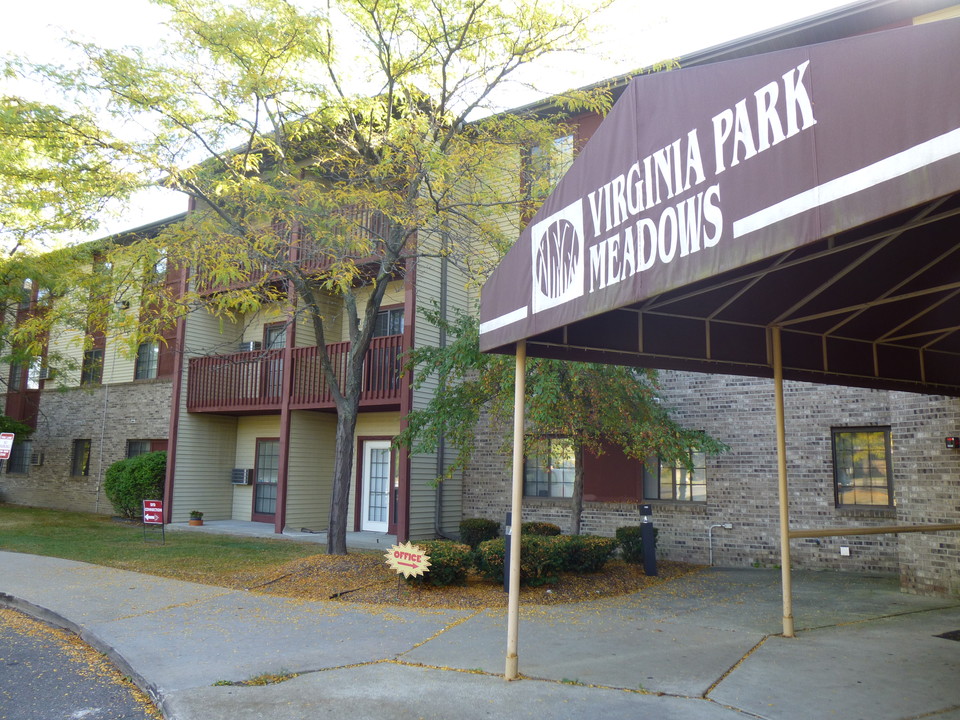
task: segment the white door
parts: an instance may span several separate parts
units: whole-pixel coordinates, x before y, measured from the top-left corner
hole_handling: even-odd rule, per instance
[[[361,530],[368,531],[387,532],[388,522],[391,464],[390,441],[365,441],[363,444]]]

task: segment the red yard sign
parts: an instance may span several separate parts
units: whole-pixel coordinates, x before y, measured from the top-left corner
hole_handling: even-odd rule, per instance
[[[0,433],[0,460],[7,460],[10,456],[13,442],[15,437],[14,433],[8,433]]]
[[[143,500],[143,524],[163,524],[163,503],[159,500]]]

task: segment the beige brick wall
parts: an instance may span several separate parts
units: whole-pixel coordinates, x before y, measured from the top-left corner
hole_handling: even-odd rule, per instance
[[[791,529],[854,528],[901,524],[960,523],[960,451],[946,450],[943,437],[960,433],[960,399],[801,383],[786,383],[784,392]],[[730,446],[729,453],[708,459],[706,503],[652,501],[661,557],[706,564],[709,554],[708,536],[710,525],[732,522],[733,529],[713,529],[714,563],[729,566],[775,566],[780,564],[776,448],[773,386],[770,380],[663,371],[664,399],[685,426],[704,429]],[[960,595],[960,533],[944,532],[932,534],[864,535],[792,540],[793,567],[900,575],[903,589],[932,594]],[[890,426],[895,508],[839,509],[834,502],[831,427]],[[485,426],[478,433],[477,451],[463,487],[464,517],[486,517],[502,521],[510,503],[510,451],[502,449],[502,432]],[[582,531],[610,536],[621,525],[636,524],[640,519],[634,504],[584,503]],[[569,531],[569,502],[564,500],[529,498],[524,501],[524,520],[546,520]],[[850,548],[849,556],[840,555],[841,545]]]

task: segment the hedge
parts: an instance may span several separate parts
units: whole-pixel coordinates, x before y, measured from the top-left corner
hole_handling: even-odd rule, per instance
[[[618,528],[615,532],[616,540],[620,547],[624,561],[628,563],[639,564],[643,562],[643,544],[640,526],[626,526]],[[657,537],[659,533],[659,529],[654,527],[654,550],[656,547]]]
[[[500,525],[497,521],[484,518],[471,518],[462,520],[459,525],[460,536],[461,542],[465,543],[475,550],[481,542],[496,538],[500,535]]]
[[[561,534],[561,528],[557,525],[552,523],[539,521],[529,521],[521,523],[521,535],[548,536],[557,536]]]
[[[617,541],[611,538],[588,535],[579,535],[575,536],[560,536],[567,538],[566,555],[564,570],[570,572],[581,574],[594,573],[599,572],[613,555],[617,548]]]
[[[472,563],[472,550],[468,545],[445,540],[431,540],[416,543],[429,558],[430,566],[423,576],[406,578],[409,583],[423,584],[427,583],[440,587],[452,585],[462,585],[466,584],[468,572]]]
[[[105,473],[104,492],[118,514],[125,518],[136,518],[142,516],[142,503],[144,499],[162,499],[166,466],[166,451],[155,451],[116,462],[109,466]]]
[[[556,582],[560,572],[586,573],[599,571],[617,548],[614,539],[591,536],[561,536],[521,535],[521,556],[520,579],[522,583],[534,586]],[[504,540],[500,538],[481,543],[475,554],[476,570],[489,579],[502,583],[504,578]]]

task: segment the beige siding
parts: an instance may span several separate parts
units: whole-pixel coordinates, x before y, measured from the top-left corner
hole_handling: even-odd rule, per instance
[[[103,383],[120,383],[133,381],[136,357],[131,355],[129,348],[124,340],[118,338],[112,341],[108,339],[104,353]]]
[[[205,520],[230,519],[234,510],[233,487],[230,482],[230,472],[236,465],[237,429],[237,418],[202,414],[189,414],[186,409],[186,389],[188,372],[184,372],[181,395],[172,516],[174,523],[187,521],[190,510],[199,510],[205,513]],[[224,344],[227,337],[239,338],[240,329],[232,323],[219,320],[203,310],[197,310],[187,318],[185,337],[186,363],[190,356],[201,354]]]
[[[52,333],[48,344],[48,352],[51,357],[56,355],[72,363],[74,367],[59,371],[54,381],[56,385],[64,387],[76,387],[80,384],[81,368],[81,363],[83,355],[83,333],[76,330],[61,329]]]
[[[327,529],[331,496],[334,459],[336,416],[331,414],[293,411],[291,416],[287,495],[286,528],[297,532],[302,528],[313,530]]]
[[[324,324],[324,333],[327,343],[340,342],[344,335],[342,316],[342,300],[333,296],[327,296],[322,300],[320,310]],[[300,347],[317,345],[312,318],[304,311],[298,316],[296,345]]]
[[[256,442],[258,438],[278,438],[280,434],[280,415],[265,415],[261,416],[246,416],[237,418],[234,468],[254,468],[256,459]],[[252,516],[252,486],[232,486],[233,492],[232,519],[250,521]]]
[[[438,529],[444,536],[457,533],[461,514],[461,478],[457,476],[443,482],[443,487],[438,489],[434,481],[439,472],[448,468],[455,449],[447,446],[441,465],[436,453],[411,455],[410,466],[410,537],[416,539],[434,537]],[[414,340],[415,347],[440,346],[440,331],[426,320],[423,310],[430,309],[435,301],[439,304],[441,293],[441,260],[437,258],[420,258],[417,269],[417,301]],[[455,308],[470,312],[473,308],[468,290],[467,278],[450,261],[447,265],[446,298],[447,316],[452,319]],[[436,391],[438,385],[432,380],[413,392],[413,409],[421,409],[426,406]],[[436,516],[438,499],[442,499],[439,529]]]
[[[253,341],[262,342],[264,335],[264,326],[269,324],[286,321],[287,317],[284,307],[278,304],[272,304],[262,308],[258,311],[254,313],[250,313],[245,319],[242,331],[241,342]]]

